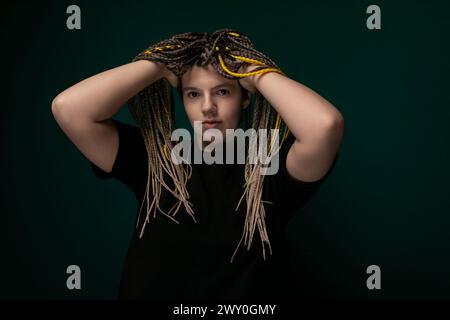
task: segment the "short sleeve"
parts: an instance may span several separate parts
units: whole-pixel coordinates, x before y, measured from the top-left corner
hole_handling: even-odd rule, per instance
[[[339,154],[337,153],[332,164],[324,176],[320,179],[315,181],[309,182],[298,180],[293,177],[288,173],[286,164],[287,155],[296,138],[291,134],[290,134],[283,143],[280,149],[279,160],[279,169],[276,174],[268,177],[268,181],[270,193],[269,198],[276,203],[278,207],[287,221],[291,218],[293,214],[307,203],[317,192],[324,181],[326,180],[333,170],[336,164]]]
[[[88,160],[93,172],[99,179],[104,180],[114,178],[120,181],[130,188],[132,190],[136,192],[140,177],[146,177],[145,172],[147,168],[147,152],[142,134],[139,128],[114,119],[112,119],[117,128],[119,139],[119,143],[118,152],[113,164],[112,171],[108,173],[100,168],[92,162]]]

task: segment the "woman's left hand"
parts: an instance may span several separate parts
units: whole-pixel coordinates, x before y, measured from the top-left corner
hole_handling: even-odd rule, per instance
[[[246,88],[245,89],[253,94],[257,91],[256,82],[261,74],[257,74],[257,75],[250,76],[243,78],[241,78],[238,80],[242,87]],[[243,64],[239,69],[239,73],[248,73],[260,66],[253,64]]]

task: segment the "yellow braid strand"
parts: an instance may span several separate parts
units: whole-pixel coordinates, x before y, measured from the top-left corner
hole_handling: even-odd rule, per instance
[[[247,77],[259,74],[261,74],[269,72],[275,72],[279,73],[284,74],[281,70],[274,68],[269,68],[256,71],[247,73],[237,73],[233,72],[226,67],[220,54],[219,53],[218,57],[220,64],[224,70],[224,71],[233,76],[241,78]]]

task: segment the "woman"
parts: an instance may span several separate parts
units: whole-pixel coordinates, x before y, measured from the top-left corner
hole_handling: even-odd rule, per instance
[[[270,58],[255,50],[250,40],[241,31],[222,29],[212,33],[183,33],[151,46],[139,54],[131,63],[106,71],[82,81],[59,94],[53,101],[52,110],[58,125],[90,162],[95,174],[102,179],[114,178],[122,182],[133,191],[139,204],[135,230],[125,262],[119,297],[124,298],[142,298],[159,299],[182,298],[196,299],[289,298],[289,267],[284,236],[284,230],[292,215],[310,199],[330,173],[336,161],[344,130],[343,117],[336,108],[318,94],[286,76]],[[204,138],[212,127],[225,134],[226,129],[237,129],[243,120],[244,127],[270,130],[267,149],[269,157],[279,156],[279,169],[274,175],[262,175],[262,162],[239,164],[174,163],[172,156],[175,147],[170,135],[176,129],[171,86],[177,88],[192,127],[196,121],[201,121],[201,132],[194,132]],[[129,125],[111,118],[127,100],[138,127]],[[207,141],[193,146],[205,155],[209,146]],[[278,137],[281,145],[279,149],[273,147]],[[255,105],[251,107],[252,93],[255,97]],[[279,137],[269,129],[278,129]]]

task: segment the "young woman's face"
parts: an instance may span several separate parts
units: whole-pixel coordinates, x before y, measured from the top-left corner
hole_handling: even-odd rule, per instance
[[[186,112],[192,126],[194,127],[194,121],[202,121],[202,131],[213,128],[219,129],[224,136],[227,129],[235,129],[239,127],[241,112],[242,108],[247,106],[249,102],[249,98],[246,92],[239,85],[237,80],[226,79],[216,72],[210,64],[204,67],[195,65],[182,76],[181,83],[181,88],[182,98]]]

